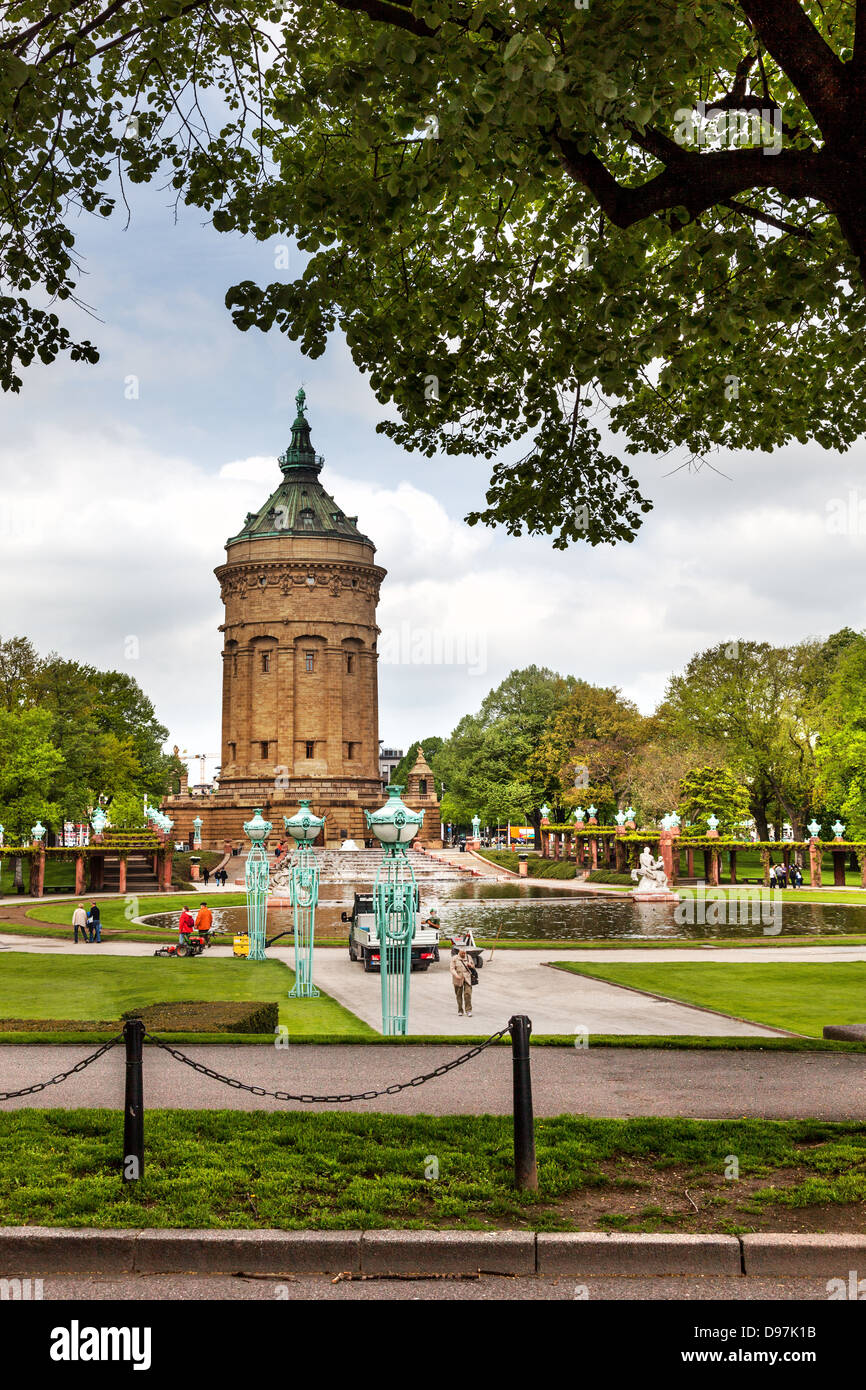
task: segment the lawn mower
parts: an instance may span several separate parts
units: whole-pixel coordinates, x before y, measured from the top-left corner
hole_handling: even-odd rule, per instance
[[[203,953],[206,948],[212,944],[212,929],[202,934],[190,933],[183,944],[172,944],[161,947],[154,951],[154,956],[182,957],[195,956]]]

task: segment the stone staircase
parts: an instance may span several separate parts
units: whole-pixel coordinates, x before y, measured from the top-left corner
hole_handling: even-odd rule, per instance
[[[383,859],[383,850],[376,848],[353,851],[321,850],[317,851],[323,883],[373,883]],[[422,853],[410,851],[410,860],[416,879],[420,882],[454,883],[473,877],[470,871],[439,862]]]
[[[382,861],[383,851],[379,848],[350,851],[315,849],[323,884],[373,885]],[[410,861],[417,881],[423,885],[465,882],[482,875],[477,873],[478,865],[468,854],[466,867],[440,862],[421,852],[410,850]],[[235,856],[226,865],[230,884],[236,887],[243,884],[245,861],[243,856]],[[277,866],[272,856],[269,860],[272,875]],[[279,861],[280,867],[288,861]]]
[[[133,894],[158,891],[159,885],[157,876],[153,869],[152,858],[149,854],[130,852],[127,861],[126,893]],[[104,891],[111,893],[119,893],[119,880],[120,862],[118,856],[106,855],[104,874]]]

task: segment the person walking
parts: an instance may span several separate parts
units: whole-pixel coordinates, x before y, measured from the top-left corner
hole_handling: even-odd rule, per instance
[[[94,943],[101,944],[101,923],[100,910],[97,904],[93,903],[86,918],[86,924],[89,930],[89,942]]]
[[[178,926],[179,936],[179,940],[178,944],[181,946],[185,945],[188,941],[189,936],[192,932],[194,927],[194,920],[186,905],[184,905],[180,917]]]
[[[206,887],[209,883],[210,873],[209,868],[203,865],[201,872],[203,882]]]
[[[72,923],[74,935],[74,944],[78,944],[78,934],[80,929],[83,944],[87,944],[88,940],[87,919],[87,914],[82,904],[77,904],[74,910],[72,918]]]
[[[464,1016],[464,1010],[467,1017],[472,1017],[472,977],[475,972],[471,960],[467,955],[465,948],[461,948],[457,954],[452,954],[450,962],[450,969],[458,1006],[458,1016]]]

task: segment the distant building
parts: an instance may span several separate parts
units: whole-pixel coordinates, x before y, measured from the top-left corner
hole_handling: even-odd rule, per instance
[[[404,755],[404,749],[386,748],[380,746],[379,755],[379,765],[383,788],[387,787],[396,768],[402,760]]]
[[[216,570],[225,607],[223,665],[222,740],[218,786],[212,793],[190,795],[188,777],[181,779],[181,794],[163,802],[182,839],[190,833],[194,816],[201,815],[203,848],[218,848],[243,841],[243,825],[257,806],[273,824],[272,840],[283,838],[282,816],[294,814],[302,797],[311,801],[314,814],[326,816],[323,843],[336,846],[349,837],[362,844],[368,835],[363,812],[379,808],[382,772],[378,731],[376,607],[385,570],[375,564],[375,545],[325,491],[318,478],[324,460],[314,452],[301,390],[290,446],[279,462],[283,479],[271,496],[226,543],[226,562]]]

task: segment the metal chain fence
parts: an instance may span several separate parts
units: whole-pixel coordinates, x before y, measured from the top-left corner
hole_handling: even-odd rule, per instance
[[[52,1085],[61,1083],[73,1074],[81,1072],[119,1043],[123,1041],[124,1036],[122,1032],[101,1046],[96,1052],[81,1060],[68,1070],[60,1073],[46,1081],[37,1083],[16,1091],[0,1092],[0,1102],[22,1097],[40,1092]]]
[[[505,1027],[480,1044],[447,1063],[402,1083],[396,1083],[379,1090],[369,1090],[361,1093],[327,1095],[295,1094],[285,1091],[270,1091],[222,1074],[194,1060],[150,1033],[144,1034],[148,1040],[197,1072],[233,1088],[245,1091],[253,1095],[303,1103],[347,1103],[360,1100],[371,1100],[387,1095],[394,1095],[406,1089],[419,1086],[430,1080],[444,1075],[472,1059],[509,1034],[509,1028]]]

